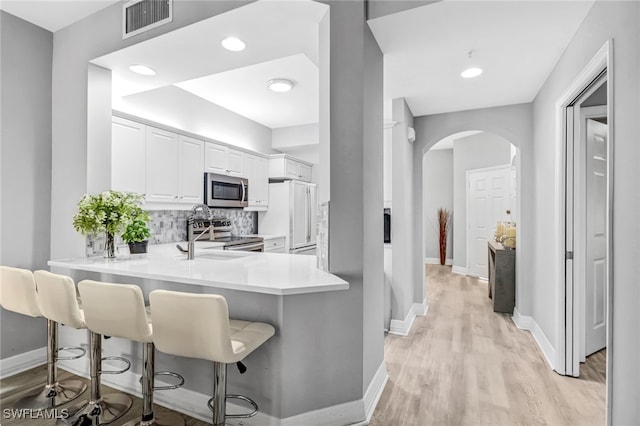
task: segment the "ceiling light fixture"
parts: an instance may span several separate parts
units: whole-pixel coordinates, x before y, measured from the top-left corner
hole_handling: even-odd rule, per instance
[[[275,92],[287,92],[291,90],[294,86],[294,82],[290,80],[281,78],[275,78],[277,79],[272,79],[267,82],[267,85],[269,89]]]
[[[232,51],[236,52],[241,51],[245,49],[246,45],[243,41],[237,38],[233,37],[229,37],[224,39],[221,43],[224,48],[230,51]]]
[[[475,66],[470,66],[461,73],[461,77],[466,78],[473,78],[478,76],[482,74],[483,72],[484,71],[480,68]],[[473,50],[469,50],[467,53],[469,59],[471,62],[472,58]]]
[[[134,64],[129,66],[129,69],[134,72],[138,74],[149,76],[155,75],[156,74],[155,70],[147,66],[143,65]]]

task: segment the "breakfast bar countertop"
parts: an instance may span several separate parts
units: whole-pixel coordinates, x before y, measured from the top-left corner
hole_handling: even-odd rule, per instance
[[[208,244],[196,245],[196,256],[194,260],[187,260],[185,255],[178,252],[174,244],[149,245],[149,253],[141,255],[120,255],[114,261],[99,257],[89,257],[51,260],[47,263],[51,268],[85,271],[159,280],[234,290],[276,295],[287,295],[322,292],[349,289],[349,284],[340,278],[317,268],[315,256],[257,252],[229,251],[220,250],[217,244]]]

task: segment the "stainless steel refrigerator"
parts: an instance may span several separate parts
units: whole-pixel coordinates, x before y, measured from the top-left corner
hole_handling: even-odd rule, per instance
[[[294,180],[269,184],[269,205],[267,211],[258,213],[258,233],[263,234],[277,234],[286,236],[286,249],[288,253],[316,255],[317,216],[318,208],[317,204],[316,185]]]

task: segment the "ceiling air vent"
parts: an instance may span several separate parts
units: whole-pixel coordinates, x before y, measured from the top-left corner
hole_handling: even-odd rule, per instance
[[[173,0],[132,0],[123,4],[123,38],[127,38],[172,21],[172,10]]]

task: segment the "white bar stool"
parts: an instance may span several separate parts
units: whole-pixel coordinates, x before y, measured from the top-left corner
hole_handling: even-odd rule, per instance
[[[253,400],[241,395],[226,395],[226,381],[227,363],[238,363],[242,373],[244,366],[239,362],[274,335],[275,329],[270,324],[229,319],[228,306],[224,297],[219,295],[207,295],[159,290],[154,290],[149,295],[152,314],[154,319],[154,342],[159,350],[169,354],[212,361],[214,365],[214,374],[213,397],[208,404],[213,413],[213,425],[223,426],[226,418],[246,418],[254,416],[258,411],[258,406]],[[246,414],[226,415],[226,398],[234,398],[243,400],[253,405],[254,411]]]
[[[88,280],[84,280],[78,284],[83,303],[87,325],[92,332],[132,340],[143,344],[143,372],[141,380],[142,385],[143,405],[141,419],[131,421],[125,424],[147,426],[156,425],[179,426],[186,424],[181,416],[169,413],[155,415],[153,411],[153,390],[159,390],[176,389],[183,385],[184,379],[175,373],[167,372],[161,372],[155,373],[155,351],[151,318],[147,313],[142,293],[138,285],[116,284]],[[179,379],[179,384],[154,388],[154,375],[168,375]]]
[[[76,359],[84,356],[85,350],[81,348],[58,348],[58,319],[49,317],[39,304],[41,296],[38,292],[34,274],[28,270],[4,266],[0,266],[0,303],[5,309],[32,317],[47,317],[47,382],[43,389],[39,388],[35,393],[31,393],[16,402],[12,407],[24,409],[37,409],[57,407],[75,399],[86,390],[86,384],[80,380],[73,380],[57,381],[57,359]],[[57,356],[59,350],[81,350],[80,354],[76,356],[64,357]],[[75,328],[84,328],[84,320],[78,317],[78,321],[63,322]],[[74,287],[74,300],[76,300]]]

